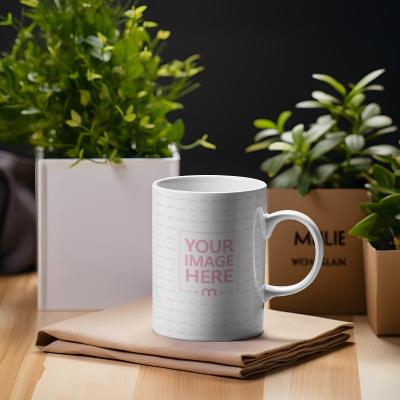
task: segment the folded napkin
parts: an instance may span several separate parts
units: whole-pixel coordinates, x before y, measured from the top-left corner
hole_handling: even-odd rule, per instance
[[[316,317],[270,310],[265,310],[265,332],[260,336],[247,340],[228,342],[197,342],[178,340],[163,337],[153,332],[151,325],[151,304],[148,299],[116,308],[87,314],[48,326],[39,331],[36,344],[42,351],[56,353],[85,355],[161,367],[207,374],[243,378],[261,374],[274,369],[293,364],[301,359],[322,353],[338,347],[348,341],[352,327],[351,323]]]

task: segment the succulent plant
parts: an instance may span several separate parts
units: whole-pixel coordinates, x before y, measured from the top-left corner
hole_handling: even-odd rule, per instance
[[[325,112],[307,127],[301,123],[288,130],[285,126],[292,113],[288,111],[281,113],[276,122],[268,119],[259,119],[254,121],[255,127],[263,129],[254,137],[255,143],[246,148],[247,152],[262,150],[278,151],[278,154],[269,158],[262,163],[261,168],[271,179],[271,187],[297,188],[300,194],[307,194],[312,188],[327,187],[337,188],[350,187],[361,187],[365,180],[364,174],[371,166],[374,159],[379,160],[383,157],[399,154],[399,149],[391,145],[378,143],[383,137],[396,131],[398,127],[392,126],[392,118],[381,114],[381,107],[376,103],[366,103],[366,92],[373,90],[383,90],[383,86],[370,84],[385,71],[382,69],[371,72],[355,84],[344,85],[331,76],[314,73],[313,78],[328,84],[336,92],[335,96],[321,91],[312,92],[313,100],[297,103],[296,108],[315,108]]]
[[[373,165],[370,172],[367,176],[368,183],[365,185],[370,195],[370,201],[361,205],[368,215],[354,226],[349,232],[352,235],[364,238],[368,240],[379,250],[386,250],[395,249],[400,250],[400,157],[393,157],[390,161],[388,166],[384,167],[378,164]]]

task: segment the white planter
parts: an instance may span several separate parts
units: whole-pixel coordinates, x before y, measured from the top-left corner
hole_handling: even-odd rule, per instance
[[[99,164],[86,160],[69,169],[74,160],[68,159],[37,159],[36,172],[36,189],[38,213],[38,308],[48,310],[77,309],[100,309],[122,304],[151,293],[151,185],[154,180],[166,177],[179,175],[180,158],[177,152],[173,157],[160,159],[124,159],[122,164],[114,165],[110,163]]]

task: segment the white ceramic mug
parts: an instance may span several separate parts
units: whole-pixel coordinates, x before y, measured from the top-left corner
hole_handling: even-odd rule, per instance
[[[195,175],[161,179],[153,183],[153,328],[158,334],[179,339],[206,341],[227,341],[244,339],[256,336],[263,332],[263,304],[273,297],[294,294],[306,288],[316,277],[321,267],[323,256],[323,242],[317,225],[305,214],[289,210],[279,211],[271,214],[265,213],[266,199],[266,185],[263,181],[244,177],[209,175]],[[309,273],[301,282],[287,286],[264,285],[265,261],[265,243],[278,223],[285,220],[301,221],[309,230],[315,242],[315,261]],[[281,249],[285,252],[285,242]]]

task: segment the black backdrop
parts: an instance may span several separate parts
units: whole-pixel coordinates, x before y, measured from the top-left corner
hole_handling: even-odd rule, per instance
[[[396,1],[375,1],[337,0],[333,1],[259,0],[248,1],[228,0],[147,0],[149,18],[159,22],[162,28],[173,31],[163,56],[181,58],[200,52],[205,70],[199,78],[203,86],[185,99],[186,108],[183,113],[187,129],[186,141],[190,142],[206,131],[219,148],[215,152],[199,149],[182,153],[182,173],[231,174],[247,176],[265,177],[259,170],[259,165],[266,153],[246,155],[243,151],[244,147],[251,143],[255,130],[252,126],[252,120],[259,117],[274,117],[283,109],[291,108],[298,101],[309,98],[309,94],[318,84],[310,78],[313,72],[329,73],[346,82],[354,81],[374,69],[384,67],[388,72],[380,79],[386,88],[385,93],[373,95],[382,105],[385,114],[392,116],[396,123],[400,123],[400,77],[399,73],[400,37],[399,8]],[[17,0],[0,0],[0,14],[11,10],[18,13],[20,7]],[[1,29],[0,34],[0,50],[8,49],[12,38],[12,32]],[[302,121],[303,116],[310,117],[310,111],[297,111],[294,121]]]

